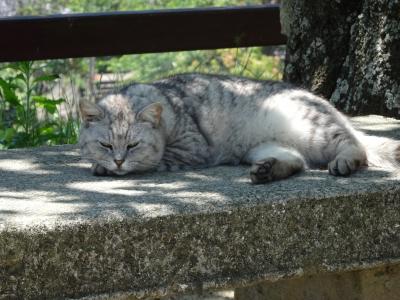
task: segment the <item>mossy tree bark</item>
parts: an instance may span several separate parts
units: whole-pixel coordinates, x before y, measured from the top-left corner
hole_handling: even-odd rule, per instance
[[[286,62],[284,74],[285,80],[307,88],[327,98],[339,109],[349,114],[379,114],[400,117],[400,0],[358,0],[354,1],[336,0],[327,1],[313,0],[283,0],[281,14],[282,30],[288,37]]]

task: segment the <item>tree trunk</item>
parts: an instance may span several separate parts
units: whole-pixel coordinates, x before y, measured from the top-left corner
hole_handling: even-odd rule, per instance
[[[338,0],[321,1],[317,0],[283,0],[281,12],[282,31],[288,37],[286,62],[284,74],[284,80],[307,88],[327,98],[339,109],[349,114],[379,114],[400,117],[400,0],[356,0],[352,1]]]

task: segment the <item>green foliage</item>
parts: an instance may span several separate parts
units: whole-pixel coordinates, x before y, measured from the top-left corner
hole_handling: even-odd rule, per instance
[[[33,14],[48,14],[68,11],[69,12],[95,12],[116,11],[139,10],[174,8],[208,7],[223,6],[254,5],[267,3],[268,1],[263,0],[27,0],[19,12],[26,15]]]
[[[135,55],[126,55],[114,57],[97,57],[96,62],[96,73],[115,73],[124,74],[129,73],[129,80],[145,82],[178,73],[193,72],[217,73],[241,75],[259,79],[281,79],[281,62],[279,58],[264,55],[261,48],[253,48],[251,49],[235,49],[158,53]],[[258,0],[142,0],[28,0],[20,11],[21,14],[39,14],[63,12],[94,12],[140,10],[175,8],[222,6],[257,5],[277,1]],[[62,64],[59,59],[54,65],[58,66],[58,71],[76,75],[74,81],[85,91],[90,90],[87,83],[83,83],[88,76],[88,59],[74,59],[67,62],[62,70]],[[259,30],[268,30],[263,28]]]
[[[45,144],[49,145],[67,143],[75,143],[77,139],[78,124],[70,118],[64,119],[60,118],[59,110],[60,104],[65,102],[63,98],[57,99],[46,98],[46,96],[37,94],[41,84],[46,83],[51,83],[58,79],[58,75],[48,74],[37,75],[40,68],[36,68],[33,62],[19,62],[6,66],[7,72],[2,71],[3,77],[0,77],[0,149],[24,147],[30,147]]]
[[[115,85],[126,85],[126,81],[147,82],[179,73],[194,72],[238,75],[260,79],[281,79],[282,63],[279,57],[265,55],[262,48],[241,48],[237,49],[225,49],[115,56],[117,57],[99,57],[92,61],[92,68],[87,58],[77,59],[51,60],[36,66],[31,61],[8,65],[6,69],[0,69],[0,149],[33,146],[44,144],[76,143],[78,126],[71,113],[66,113],[61,108],[72,105],[63,99],[53,99],[47,96],[49,88],[57,81],[62,82],[62,90],[77,95],[77,99],[73,98],[75,103],[79,98],[94,99],[102,93],[96,87],[98,83],[96,75],[104,73],[120,74],[123,79]],[[17,14],[28,15],[45,15],[57,13],[72,13],[141,10],[220,6],[254,5],[272,2],[267,0],[78,0],[24,0]],[[62,81],[55,74],[65,74]],[[71,86],[68,90],[66,78]],[[266,27],[259,30],[268,30]],[[63,96],[68,100],[72,98]]]
[[[279,57],[269,56],[264,55],[261,48],[241,48],[237,49],[224,49],[199,51],[176,52],[134,55],[128,55],[106,59],[97,59],[97,65],[103,72],[116,73],[130,73],[131,75],[129,79],[135,81],[149,81],[179,73],[192,72],[228,74],[250,77],[258,79],[281,79],[282,67],[281,62]]]

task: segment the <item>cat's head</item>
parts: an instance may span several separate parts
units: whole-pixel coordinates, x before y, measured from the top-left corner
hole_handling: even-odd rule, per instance
[[[82,121],[82,127],[79,140],[82,155],[95,163],[116,174],[121,175],[131,172],[142,172],[156,168],[160,161],[164,152],[165,142],[161,126],[162,105],[159,103],[154,103],[150,104],[138,111],[134,111],[126,98],[121,95],[110,95],[102,100],[99,104],[90,103],[85,101],[80,103],[80,110]]]

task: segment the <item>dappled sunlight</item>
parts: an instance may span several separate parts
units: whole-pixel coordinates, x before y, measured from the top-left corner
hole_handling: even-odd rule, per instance
[[[378,131],[383,130],[387,131],[398,130],[400,129],[400,121],[397,123],[377,123],[365,124],[359,125],[359,129],[364,130],[368,130],[372,131],[376,130]],[[358,123],[354,122],[352,123],[356,125],[357,127]]]
[[[263,205],[274,202],[293,201],[305,198],[322,199],[341,195],[345,196],[398,187],[399,179],[396,174],[391,173],[384,169],[374,168],[363,170],[345,178],[330,176],[326,170],[307,170],[288,179],[262,185],[252,185],[249,176],[249,166],[220,166],[207,169],[173,172],[160,172],[140,174],[131,174],[124,176],[97,177],[90,174],[90,164],[80,159],[74,147],[62,147],[30,149],[18,151],[8,151],[0,153],[0,222],[1,226],[33,226],[38,223],[49,227],[91,220],[120,220],[157,217],[171,215],[183,215],[224,211],[241,206]]]
[[[3,159],[1,160],[0,161],[0,171],[18,172],[19,173],[25,174],[40,175],[57,174],[59,172],[48,170],[46,170],[42,169],[40,165],[36,163],[29,159]]]
[[[310,181],[324,181],[327,179],[323,177],[311,176],[305,175],[300,179]]]
[[[140,203],[133,202],[129,205],[131,205],[131,207],[135,209],[139,215],[145,215],[153,217],[159,216],[163,216],[172,214],[174,212],[170,205],[164,204],[141,203]]]
[[[142,188],[149,188],[149,191],[154,190],[154,191],[161,190],[165,190],[162,192],[169,191],[174,191],[184,189],[188,187],[188,183],[184,182],[162,182],[158,183],[150,182],[139,182],[138,185]]]
[[[289,179],[292,178],[297,180],[312,181],[323,181],[327,180],[327,176],[325,176],[329,173],[325,170],[308,170],[292,175]],[[234,179],[232,183],[241,184],[252,184],[250,179],[250,175],[245,177],[239,177]],[[282,179],[282,180],[272,182],[262,185],[265,186],[283,182],[288,179]],[[343,179],[346,180],[348,179]]]
[[[71,167],[73,168],[77,168],[78,170],[78,168],[87,170],[88,172],[89,173],[91,165],[90,163],[82,161],[83,162],[66,163],[65,166]]]
[[[113,181],[107,180],[109,181],[94,181],[76,182],[67,184],[67,188],[69,188],[84,191],[100,193],[113,195],[136,196],[142,195],[146,193],[145,191],[139,190],[125,189],[128,188],[132,188],[133,183],[129,181]]]
[[[64,155],[71,156],[80,157],[80,155],[78,151],[62,151],[61,153],[58,151],[45,151],[41,152],[41,155],[48,156],[61,155],[59,154]]]
[[[70,189],[93,193],[110,195],[109,201],[126,201],[130,207],[134,208],[139,213],[143,212],[147,208],[150,210],[159,210],[159,214],[163,214],[174,210],[170,208],[177,203],[199,206],[199,207],[209,203],[224,202],[227,200],[222,193],[207,191],[201,186],[196,187],[190,182],[185,181],[165,182],[147,182],[140,180],[124,180],[112,178],[107,180],[95,181],[74,182],[66,185]],[[153,203],[156,200],[167,203],[166,205]],[[123,198],[119,197],[118,200],[112,196],[125,196],[130,198]],[[144,203],[146,200],[152,203]]]
[[[0,189],[0,227],[10,224],[18,223],[24,226],[28,226],[36,221],[38,216],[42,216],[44,224],[54,222],[59,219],[55,213],[61,211],[65,213],[74,213],[78,212],[84,208],[87,204],[83,204],[71,206],[68,202],[76,199],[76,196],[70,195],[60,195],[59,193],[50,191],[41,191],[36,189],[26,190],[22,192],[14,191],[8,191],[4,189]],[[66,203],[57,203],[56,201],[61,198]],[[12,211],[14,214],[10,214],[4,211]],[[5,210],[1,208],[8,208]]]
[[[351,120],[352,124],[358,129],[370,135],[384,136],[396,139],[400,139],[400,120],[385,117],[377,115],[370,115],[366,118],[365,116],[361,117],[352,117]]]
[[[221,193],[215,192],[193,191],[185,190],[187,191],[179,191],[175,193],[165,193],[164,196],[173,199],[179,199],[180,202],[189,204],[193,205],[197,205],[201,206],[205,204],[212,203],[219,203],[217,202],[223,203],[227,201],[228,199]]]
[[[250,176],[249,178],[239,177],[241,178],[237,178],[233,180],[233,184],[234,183],[246,184],[251,183]]]
[[[227,81],[228,82],[223,82],[221,83],[223,87],[226,91],[230,91],[232,93],[236,95],[236,97],[242,96],[245,97],[251,96],[255,94],[260,91],[263,87],[263,84],[258,82],[251,83],[245,82],[247,83],[242,85],[238,82],[234,82],[234,83]]]
[[[382,125],[387,126],[396,126],[397,124],[397,128],[400,127],[400,120],[399,120],[392,118],[386,117],[379,115],[369,115],[367,119],[365,116],[352,117],[351,119],[352,123],[359,125],[361,127],[366,127],[375,125],[380,126]]]
[[[185,178],[193,180],[199,180],[203,181],[214,180],[215,178],[205,174],[189,172],[185,172],[183,175]]]

